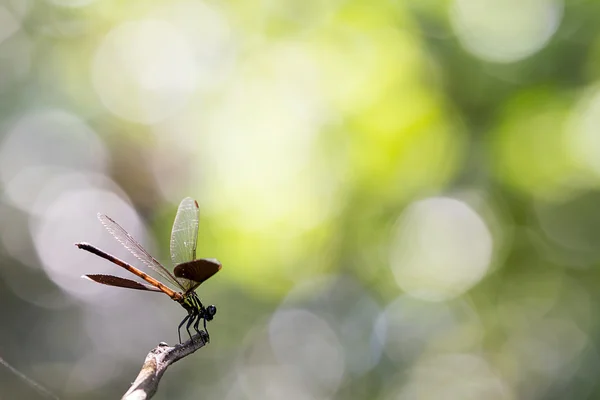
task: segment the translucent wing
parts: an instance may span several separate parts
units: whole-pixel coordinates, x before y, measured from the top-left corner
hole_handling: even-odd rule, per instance
[[[153,257],[130,235],[117,223],[106,215],[98,214],[98,217],[107,230],[128,250],[137,258],[157,273],[168,281],[181,289],[185,289],[175,277]]]
[[[218,272],[221,268],[221,263],[215,259],[199,259],[176,265],[174,271],[174,275],[181,281],[185,282],[185,286],[186,292],[195,289],[195,288]]]
[[[106,285],[140,290],[156,292],[162,293],[162,291],[150,285],[145,284],[128,279],[114,276],[110,275],[98,274],[91,274],[87,275],[83,275],[82,278],[88,279],[92,281]]]
[[[195,260],[196,256],[196,250],[198,230],[199,212],[198,204],[194,199],[187,197],[181,201],[177,213],[172,230],[170,246],[171,258],[174,265]]]

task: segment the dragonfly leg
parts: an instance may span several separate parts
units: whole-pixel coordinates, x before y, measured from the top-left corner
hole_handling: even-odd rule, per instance
[[[207,337],[207,341],[209,340],[210,336],[207,329],[207,322],[206,318],[203,318],[204,322],[203,320],[204,330],[205,332]]]
[[[178,333],[179,341],[180,345],[182,343],[181,339],[181,335],[180,330],[181,328],[184,324],[190,318],[191,314],[192,313],[188,313],[188,314],[181,322],[178,327]]]
[[[186,329],[190,338],[191,339],[192,339],[192,335],[189,329],[192,324],[198,317],[198,312],[195,310],[194,310],[190,313],[190,317],[186,326]]]
[[[193,327],[197,334],[201,334],[199,327],[200,320],[203,319],[205,320],[205,314],[206,312],[204,307],[202,303],[195,293],[193,294],[192,300],[195,306],[195,310],[197,314],[197,316]]]
[[[202,313],[199,313],[198,317],[195,322],[194,325],[194,329],[197,334],[201,334],[200,333],[198,326],[199,327],[200,320],[204,318]]]

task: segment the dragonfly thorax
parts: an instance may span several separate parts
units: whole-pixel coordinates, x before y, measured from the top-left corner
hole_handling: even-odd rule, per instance
[[[194,311],[199,311],[204,309],[204,307],[195,293],[191,293],[189,294],[182,294],[182,295],[181,299],[177,301],[189,312]]]

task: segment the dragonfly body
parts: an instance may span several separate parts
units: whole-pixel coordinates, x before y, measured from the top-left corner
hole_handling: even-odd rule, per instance
[[[171,256],[174,266],[172,272],[165,268],[153,257],[119,225],[115,221],[104,215],[98,214],[100,220],[111,234],[148,267],[170,283],[182,291],[175,291],[157,279],[120,259],[88,243],[76,243],[77,247],[107,260],[127,270],[147,282],[147,284],[116,276],[100,274],[89,274],[82,277],[101,284],[131,289],[155,292],[162,292],[181,305],[188,313],[178,327],[179,342],[181,342],[180,329],[187,322],[186,329],[191,338],[190,327],[200,334],[199,325],[201,319],[204,323],[204,330],[208,338],[206,322],[212,320],[216,312],[216,307],[212,305],[205,307],[200,300],[195,291],[198,286],[221,269],[221,264],[215,259],[195,259],[198,224],[198,205],[196,201],[190,198],[186,198],[180,204],[173,227],[171,239]]]

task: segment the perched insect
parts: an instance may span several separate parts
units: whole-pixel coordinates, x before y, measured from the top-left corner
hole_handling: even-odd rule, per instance
[[[204,306],[194,290],[203,282],[211,277],[221,269],[221,263],[215,259],[196,259],[196,252],[199,216],[199,207],[197,202],[190,197],[181,200],[173,226],[171,235],[170,250],[173,267],[171,271],[163,266],[153,257],[117,223],[106,215],[98,214],[98,218],[110,233],[127,249],[137,258],[171,284],[181,291],[174,291],[163,283],[129,264],[88,243],[76,243],[77,247],[92,253],[109,261],[125,269],[149,283],[149,285],[132,280],[111,275],[97,274],[89,274],[81,277],[106,285],[155,292],[162,292],[181,305],[189,313],[178,326],[179,343],[181,343],[181,328],[187,322],[186,329],[191,338],[190,328],[192,324],[195,331],[199,333],[199,323],[203,319],[205,332],[208,339],[206,322],[212,320],[217,311],[214,305]]]

